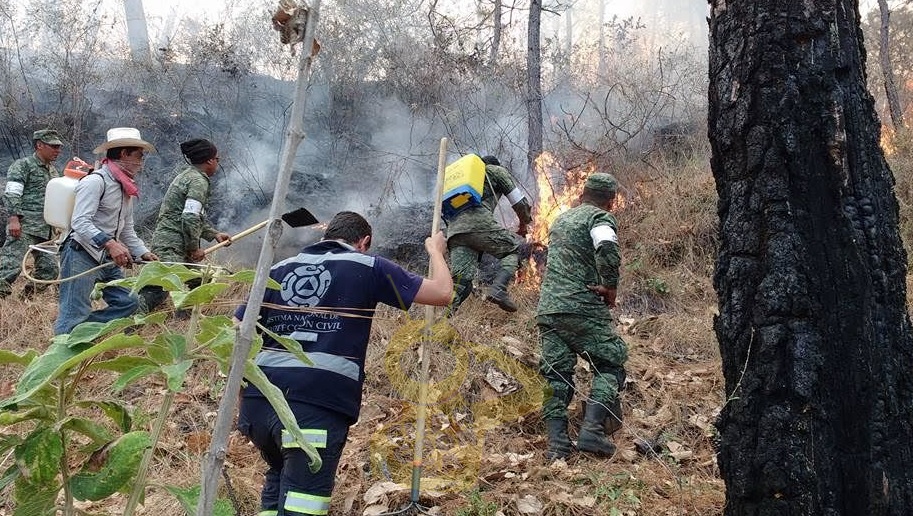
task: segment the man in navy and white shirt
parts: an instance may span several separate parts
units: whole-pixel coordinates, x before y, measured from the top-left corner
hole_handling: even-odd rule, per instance
[[[407,310],[414,303],[442,306],[449,304],[453,286],[444,256],[446,241],[441,232],[428,238],[424,243],[431,260],[433,278],[424,278],[409,272],[387,259],[366,254],[371,242],[371,227],[361,215],[353,212],[339,212],[328,225],[322,241],[304,248],[299,254],[274,265],[269,276],[281,285],[281,289],[266,291],[259,322],[274,333],[296,339],[313,363],[304,364],[268,335],[264,335],[263,348],[254,361],[284,394],[297,419],[299,426],[320,454],[324,464],[318,472],[310,473],[308,457],[285,431],[273,408],[256,387],[249,385],[243,390],[238,427],[258,448],[269,467],[262,493],[260,516],[304,514],[327,514],[336,471],[350,426],[357,421],[361,403],[365,361],[374,310],[378,302]],[[241,320],[246,309],[242,305],[234,315]]]

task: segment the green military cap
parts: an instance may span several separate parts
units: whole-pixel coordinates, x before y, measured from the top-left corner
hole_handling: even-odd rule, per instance
[[[594,173],[587,178],[584,187],[589,190],[595,191],[616,192],[618,187],[618,182],[611,174],[605,173]]]
[[[56,130],[48,129],[44,129],[33,132],[33,140],[39,140],[43,142],[50,145],[63,145],[63,142],[59,134]]]

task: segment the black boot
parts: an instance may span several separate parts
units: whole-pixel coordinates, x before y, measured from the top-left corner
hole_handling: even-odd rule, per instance
[[[567,434],[567,427],[568,423],[566,419],[547,419],[546,423],[548,434],[548,446],[545,455],[548,462],[569,457],[574,452],[574,447]]]
[[[496,276],[487,296],[486,297],[487,300],[496,304],[505,311],[512,312],[517,312],[517,306],[514,301],[510,298],[507,288],[508,284],[514,279],[514,273],[502,270]]]
[[[589,401],[586,406],[585,417],[578,437],[577,448],[581,451],[592,453],[601,456],[610,456],[614,454],[616,450],[615,446],[607,437],[605,431],[605,421],[609,414],[609,409],[600,403]]]
[[[617,396],[613,402],[607,404],[609,412],[605,420],[605,430],[606,436],[610,436],[622,428],[623,424],[623,412],[620,401],[620,396]]]
[[[473,281],[461,279],[454,282],[454,291],[452,300],[445,310],[445,317],[451,317],[463,302],[470,297],[473,290]]]

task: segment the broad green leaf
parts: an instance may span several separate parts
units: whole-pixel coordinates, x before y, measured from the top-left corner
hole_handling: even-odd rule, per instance
[[[164,486],[166,490],[176,498],[181,504],[187,516],[192,516],[196,513],[196,509],[198,502],[201,489],[199,485],[188,488],[181,488],[174,486]],[[236,512],[229,501],[222,498],[216,500],[213,509],[213,516],[235,516]]]
[[[270,336],[294,355],[299,360],[308,365],[313,365],[313,363],[303,350],[300,343],[296,340],[289,337],[279,335],[271,331],[258,323],[258,325],[262,332]]]
[[[236,337],[236,329],[234,324],[230,318],[226,316],[213,316],[202,318],[200,322],[199,330],[196,336],[197,343],[210,349],[220,366],[230,360]]]
[[[171,294],[175,307],[179,309],[191,307],[210,303],[218,296],[231,286],[226,283],[208,283],[199,286],[188,292],[172,292]]]
[[[186,281],[202,277],[202,270],[192,270],[184,265],[176,264],[168,264],[161,262],[149,262],[143,266],[138,275],[110,282],[109,285],[116,285],[131,289],[134,294],[145,286],[159,286],[168,291],[178,291],[183,289]]]
[[[26,366],[33,361],[39,354],[34,350],[30,349],[21,355],[19,355],[10,351],[0,349],[0,365],[15,364]]]
[[[10,434],[6,435],[0,435],[0,454],[5,455],[10,450],[20,445],[24,442],[24,439],[18,435],[14,434]]]
[[[138,366],[122,374],[112,385],[112,391],[116,393],[121,391],[130,384],[146,376],[159,372],[161,368],[157,365],[152,366],[146,365]]]
[[[166,374],[168,389],[172,392],[179,392],[182,390],[187,370],[193,365],[193,360],[188,359],[178,363],[162,367],[161,370]]]
[[[78,325],[71,331],[67,340],[68,346],[72,348],[80,344],[87,344],[95,342],[98,338],[104,335],[122,330],[134,324],[132,318],[120,318],[105,322],[85,322]]]
[[[7,469],[0,478],[0,492],[2,492],[10,485],[19,478],[21,474],[17,465],[14,464],[7,468]]]
[[[42,419],[52,421],[55,415],[49,411],[47,407],[39,405],[26,410],[16,411],[0,410],[0,427],[7,426],[33,419]]]
[[[135,356],[118,356],[109,360],[93,362],[86,370],[107,370],[120,373],[130,370],[139,366],[157,366],[157,363],[145,357]]]
[[[249,284],[253,284],[256,278],[256,271],[251,269],[246,269],[227,276],[218,276],[218,282],[236,282]],[[275,280],[268,277],[266,287],[273,290],[281,290],[281,285]]]
[[[164,337],[165,334],[161,334],[155,337],[154,341],[147,346],[146,353],[151,360],[160,365],[173,363],[174,359]]]
[[[184,358],[186,353],[186,338],[183,334],[171,333],[162,336],[165,343],[171,353],[172,361],[180,360]]]
[[[13,495],[15,502],[15,509],[12,516],[52,516],[57,514],[55,508],[57,496],[61,488],[60,484],[55,482],[49,483],[35,483],[30,481],[21,475],[16,479]]]
[[[271,383],[261,369],[250,361],[245,364],[245,372],[244,377],[252,384],[265,396],[272,406],[284,427],[295,439],[300,448],[307,454],[310,461],[309,467],[312,472],[318,471],[322,465],[322,460],[314,447],[307,442],[297,423],[297,419],[288,404],[281,390]]]
[[[142,338],[136,335],[130,335],[116,334],[93,346],[89,346],[84,349],[67,347],[66,339],[55,339],[46,353],[31,363],[26,369],[17,387],[17,394],[12,398],[3,402],[3,404],[16,403],[28,398],[41,388],[67,372],[72,368],[85,361],[109,351],[143,346],[144,342]]]
[[[133,315],[134,324],[137,325],[160,324],[165,322],[169,315],[167,312],[162,311],[159,311],[148,314]]]
[[[83,400],[76,404],[81,407],[96,407],[103,411],[118,427],[121,432],[125,433],[129,432],[132,426],[132,410],[120,401],[114,400]]]
[[[90,438],[96,445],[102,445],[112,440],[113,436],[106,428],[90,420],[71,416],[58,423],[58,426],[62,429],[76,432]]]
[[[31,433],[20,446],[15,449],[16,462],[23,476],[30,484],[37,485],[47,484],[54,480],[57,475],[61,457],[63,456],[63,444],[60,434],[49,428],[42,428]]]
[[[69,483],[73,496],[78,500],[86,500],[97,501],[105,498],[113,494],[122,488],[135,477],[145,450],[153,445],[148,432],[138,431],[123,435],[106,449],[106,457],[101,458],[103,462],[102,466],[94,471],[87,465],[78,473],[72,476]]]

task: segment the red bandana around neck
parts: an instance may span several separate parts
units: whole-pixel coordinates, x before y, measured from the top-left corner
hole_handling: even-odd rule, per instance
[[[107,165],[113,176],[121,185],[124,192],[129,196],[139,198],[139,190],[138,186],[132,177],[131,177],[114,161],[106,158],[102,160],[102,164]]]

